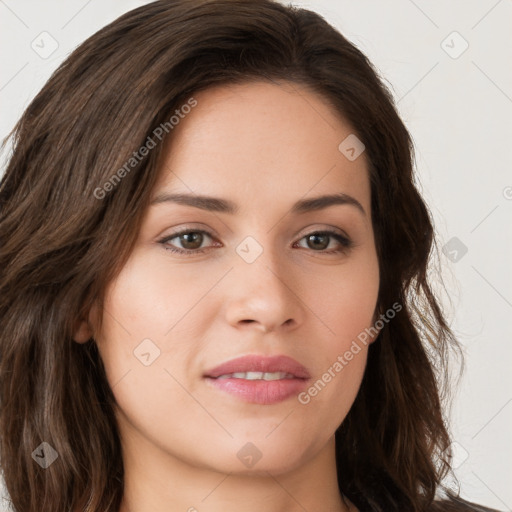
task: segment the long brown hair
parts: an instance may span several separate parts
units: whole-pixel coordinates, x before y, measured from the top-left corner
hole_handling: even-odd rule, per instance
[[[365,146],[370,171],[373,223],[381,277],[378,304],[379,314],[396,302],[403,306],[370,347],[365,375],[355,403],[336,433],[336,451],[339,488],[362,511],[410,511],[439,510],[432,501],[451,465],[450,437],[441,411],[448,356],[459,348],[427,279],[427,266],[437,250],[431,216],[415,185],[413,145],[392,98],[367,57],[316,13],[268,0],[161,0],[130,11],[86,40],[62,63],[23,114],[12,133],[13,151],[0,185],[0,455],[7,490],[16,512],[118,511],[123,493],[123,467],[120,442],[113,410],[115,401],[93,338],[83,345],[72,341],[75,327],[123,266],[133,247],[157,174],[162,143],[173,135],[169,118],[197,92],[213,85],[262,80],[287,80],[321,94],[352,127]],[[48,449],[46,442],[59,456],[44,470],[35,461],[34,451]],[[131,159],[160,127],[158,144],[142,158]]]

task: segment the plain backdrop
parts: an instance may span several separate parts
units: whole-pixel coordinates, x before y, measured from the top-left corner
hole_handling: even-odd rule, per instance
[[[510,370],[512,358],[512,93],[512,2],[508,0],[460,0],[456,1],[396,0],[373,2],[366,0],[297,0],[291,3],[320,13],[370,58],[395,96],[400,113],[414,140],[419,186],[432,212],[443,249],[441,260],[448,299],[443,300],[450,323],[464,348],[467,369],[458,386],[449,420],[455,442],[456,470],[463,497],[502,510],[512,510],[512,378]],[[123,13],[148,2],[131,0],[44,0],[0,0],[0,138],[6,137],[21,114],[54,70],[78,44]],[[1,163],[4,170],[7,151],[2,156]]]

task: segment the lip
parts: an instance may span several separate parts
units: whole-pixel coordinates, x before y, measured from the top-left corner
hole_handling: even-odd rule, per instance
[[[225,374],[229,374],[239,372],[283,372],[292,374],[295,378],[302,379],[309,379],[310,375],[307,369],[302,365],[292,358],[284,355],[272,356],[263,356],[254,354],[240,357],[233,359],[219,365],[212,369],[206,371],[203,377],[208,377],[215,378]]]
[[[282,355],[270,357],[257,355],[249,355],[230,360],[206,372],[203,376],[207,384],[218,390],[228,393],[246,402],[264,405],[269,405],[281,402],[299,393],[306,387],[310,377],[308,370],[302,365],[290,357]],[[236,378],[216,378],[222,375],[248,371],[259,372],[283,372],[293,375],[293,378],[287,378],[270,381],[260,380],[248,380]]]

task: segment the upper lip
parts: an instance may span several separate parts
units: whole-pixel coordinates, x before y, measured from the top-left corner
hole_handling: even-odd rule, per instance
[[[241,372],[282,372],[292,374],[297,378],[306,379],[311,378],[308,370],[302,365],[292,358],[284,355],[270,356],[272,357],[253,354],[239,357],[223,363],[205,372],[204,377],[208,377],[215,378],[223,375]]]

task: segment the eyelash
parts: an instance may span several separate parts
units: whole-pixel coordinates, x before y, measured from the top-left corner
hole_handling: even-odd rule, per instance
[[[213,235],[207,231],[196,229],[186,229],[170,235],[158,240],[158,243],[162,244],[165,250],[186,256],[192,256],[206,252],[210,248],[196,249],[195,250],[189,249],[182,249],[174,247],[170,247],[166,245],[168,241],[185,234],[194,233],[206,234],[208,236],[213,239]],[[299,241],[303,240],[303,239],[313,235],[327,235],[335,239],[342,245],[342,249],[311,251],[323,254],[335,254],[348,252],[355,244],[349,239],[334,231],[326,230],[321,231],[314,231],[302,237]]]

